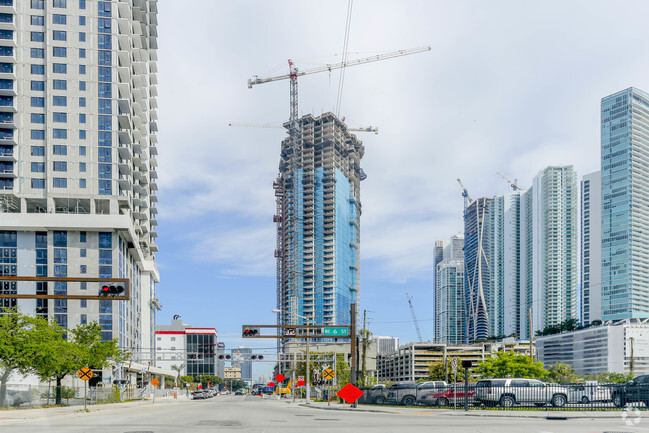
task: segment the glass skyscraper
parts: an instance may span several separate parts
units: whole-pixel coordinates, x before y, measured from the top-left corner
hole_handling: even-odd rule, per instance
[[[635,88],[629,88],[601,99],[601,173],[602,239],[601,280],[602,320],[649,317],[649,122],[649,94]]]

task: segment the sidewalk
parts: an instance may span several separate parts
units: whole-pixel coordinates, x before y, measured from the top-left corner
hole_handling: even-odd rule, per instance
[[[5,410],[0,410],[0,424],[6,421],[23,420],[54,417],[79,414],[84,412],[83,405],[76,405],[72,406],[53,407],[43,408],[29,408],[29,407]],[[115,403],[91,405],[87,405],[88,412],[100,412],[127,408],[163,404],[177,403],[190,400],[183,394],[176,399],[172,396],[162,397],[156,397],[155,403],[150,399],[133,401],[121,403]]]
[[[570,411],[542,410],[485,410],[473,409],[466,412],[459,408],[457,410],[449,409],[435,409],[427,407],[414,408],[410,407],[403,408],[391,406],[367,405],[360,405],[356,408],[351,407],[351,405],[331,402],[330,406],[325,402],[310,402],[310,404],[300,403],[300,406],[324,410],[348,411],[382,413],[409,414],[425,415],[423,414],[446,416],[500,417],[534,418],[553,419],[582,419],[605,418],[619,418],[623,416],[624,410],[595,411]],[[628,410],[635,410],[632,407]]]

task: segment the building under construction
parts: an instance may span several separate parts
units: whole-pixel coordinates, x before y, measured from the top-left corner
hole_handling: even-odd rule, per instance
[[[364,153],[364,147],[354,134],[350,134],[345,124],[332,113],[326,113],[318,117],[307,115],[299,119],[292,140],[290,123],[284,124],[290,134],[282,143],[278,177],[274,185],[277,207],[274,219],[277,224],[277,244],[275,254],[277,261],[277,306],[281,311],[280,324],[306,324],[305,316],[311,324],[334,325],[350,325],[350,304],[358,301],[359,291],[359,245],[361,205],[360,200],[360,181],[366,177],[359,165]]]

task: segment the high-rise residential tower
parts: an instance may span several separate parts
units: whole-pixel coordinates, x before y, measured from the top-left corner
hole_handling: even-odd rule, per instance
[[[602,219],[601,170],[584,176],[581,185],[581,316],[582,324],[587,325],[596,320],[602,320],[602,295],[601,274],[602,250]]]
[[[441,259],[437,260],[438,256],[436,255],[434,302],[435,307],[434,314],[434,341],[439,342],[445,342],[451,344],[464,344],[466,337],[466,322],[464,288],[464,254],[463,250],[464,242],[463,235],[454,235],[449,242],[437,241],[436,246],[442,247]]]
[[[649,178],[648,174],[649,160],[649,94],[635,88],[629,88],[601,99],[601,201],[602,211],[601,230],[601,298],[602,320],[649,317],[649,229]]]
[[[556,325],[568,319],[577,319],[577,302],[578,200],[576,174],[572,166],[550,166],[540,171],[533,181],[533,186],[521,196],[521,246],[520,264],[521,268],[520,321],[521,338],[529,338],[529,312],[532,311],[532,333],[549,325]]]
[[[156,144],[157,0],[98,1],[94,0],[0,0],[0,243],[2,271],[5,275],[43,277],[130,278],[131,295],[130,301],[92,300],[4,300],[4,306],[19,306],[24,312],[52,318],[67,328],[97,320],[102,325],[104,339],[118,339],[120,346],[133,352],[135,363],[141,355],[150,360],[154,346],[155,283],[160,280],[156,264]],[[3,293],[68,295],[98,294],[98,283],[73,283],[18,282],[2,284]]]
[[[299,316],[308,317],[312,324],[335,325],[350,325],[350,304],[358,301],[359,285],[359,238],[361,209],[360,196],[360,181],[366,177],[359,164],[364,152],[363,145],[332,112],[317,117],[308,114],[298,120],[300,132],[294,147],[288,137],[282,144],[278,178],[274,185],[277,202],[277,248],[275,254],[278,260],[277,305],[283,311],[280,321],[284,324],[306,324]]]

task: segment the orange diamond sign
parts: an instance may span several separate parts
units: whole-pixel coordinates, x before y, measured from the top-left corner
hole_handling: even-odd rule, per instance
[[[348,403],[352,404],[365,393],[359,389],[352,384],[348,384],[341,389],[341,390],[337,392],[337,395]]]
[[[152,381],[151,379],[151,383],[154,387],[157,386],[158,386],[159,382],[160,381],[156,378],[155,377]]]

